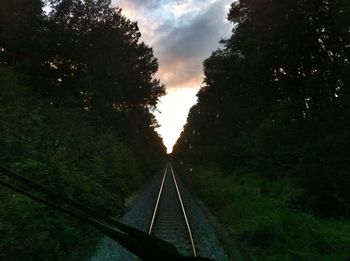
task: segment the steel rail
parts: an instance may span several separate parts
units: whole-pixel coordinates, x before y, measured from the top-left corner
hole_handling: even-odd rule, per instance
[[[190,239],[191,243],[192,250],[193,252],[193,256],[196,257],[197,257],[196,249],[195,247],[193,238],[191,229],[189,223],[186,213],[184,205],[182,199],[177,183],[173,169],[171,165],[170,164],[171,173],[172,171],[172,176],[174,181],[178,196],[182,210],[186,224]]]
[[[160,189],[158,195],[154,210],[152,218],[149,229],[148,234],[151,234],[152,232],[153,227],[156,215],[158,208],[159,203],[163,188],[166,175],[167,175],[167,172],[168,166],[166,166],[162,181]]]

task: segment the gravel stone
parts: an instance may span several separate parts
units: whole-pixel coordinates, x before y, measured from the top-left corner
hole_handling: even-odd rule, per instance
[[[191,228],[194,241],[198,256],[207,257],[217,261],[224,261],[229,260],[222,246],[219,241],[215,231],[209,223],[203,211],[177,174],[176,177],[183,202]],[[121,219],[124,223],[146,232],[149,227],[160,186],[163,176],[164,170],[153,177],[151,181],[143,187],[136,199]],[[174,244],[180,252],[186,255],[190,255],[191,251],[189,240],[184,239],[187,235],[181,224],[176,224],[175,216],[179,214],[170,212],[161,217],[157,217],[154,229],[154,234]],[[104,237],[100,242],[94,255],[88,261],[133,261],[137,260],[135,256],[117,243],[108,237]],[[173,202],[174,198],[170,193],[174,193],[174,189],[169,184],[169,179],[165,182],[163,190],[164,196],[169,198]],[[165,202],[161,199],[158,210],[165,209],[169,210],[169,203]],[[171,177],[171,171],[168,167],[167,179]],[[178,233],[176,238],[169,236],[173,233]],[[178,203],[171,203],[170,205],[175,205]],[[166,189],[171,191],[165,192]],[[169,225],[166,225],[167,221]]]

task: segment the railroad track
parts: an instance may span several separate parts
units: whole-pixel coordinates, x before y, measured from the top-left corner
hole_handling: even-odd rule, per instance
[[[174,245],[180,253],[186,256],[191,256],[196,257],[197,255],[196,249],[192,234],[190,223],[187,217],[186,210],[181,193],[181,188],[177,181],[176,176],[170,163],[166,165],[160,186],[151,221],[149,226],[148,233],[164,240]]]
[[[37,202],[41,203],[62,213],[69,214],[81,221],[91,225],[98,229],[108,237],[109,241],[104,240],[103,249],[105,253],[106,246],[114,251],[108,252],[106,258],[100,259],[97,255],[92,257],[92,260],[114,260],[135,260],[135,255],[145,260],[213,260],[219,256],[218,260],[226,260],[223,251],[219,246],[214,233],[207,222],[203,214],[181,181],[177,182],[172,166],[168,163],[165,168],[164,174],[157,176],[134,203],[134,207],[125,215],[125,219],[133,214],[135,223],[127,222],[123,223],[111,217],[100,213],[66,197],[51,191],[39,184],[11,171],[0,167],[0,175],[4,175],[8,180],[0,180],[0,184]],[[187,217],[184,201],[185,199],[194,230],[199,252],[202,257],[198,257],[189,221]],[[148,233],[155,236],[147,236],[146,228],[149,223]],[[108,244],[112,241],[113,245]]]

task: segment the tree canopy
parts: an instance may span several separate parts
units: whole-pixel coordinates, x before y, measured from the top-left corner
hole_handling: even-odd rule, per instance
[[[349,185],[350,179],[346,173],[349,166],[345,155],[350,152],[349,128],[350,30],[350,7],[346,1],[249,0],[243,0],[232,3],[227,19],[235,25],[230,38],[222,41],[223,47],[217,50],[203,63],[205,76],[204,86],[198,93],[198,104],[191,109],[187,123],[181,136],[174,148],[174,155],[183,161],[193,160],[201,164],[219,165],[228,169],[242,167],[261,170],[264,175],[273,178],[279,178],[286,175],[294,177],[306,193],[296,203],[321,215],[349,215],[349,204],[350,196],[344,186]]]
[[[350,78],[350,4],[344,0],[239,0],[231,4],[228,19],[233,25],[232,36],[222,42],[221,48],[215,51],[203,63],[205,79],[198,95],[198,103],[191,108],[185,127],[173,149],[173,157],[203,200],[214,210],[225,229],[236,241],[231,245],[238,245],[254,260],[344,260],[349,258],[350,233],[349,229],[350,205],[350,177],[349,173],[350,137],[350,98],[349,94]]]
[[[104,213],[115,216],[121,215],[126,197],[140,186],[161,164],[165,155],[165,148],[160,137],[154,130],[157,123],[152,113],[160,96],[164,94],[164,87],[154,76],[158,68],[158,63],[151,48],[139,40],[141,35],[136,23],[124,17],[120,8],[112,6],[109,0],[54,0],[45,2],[38,0],[0,0],[0,164],[54,190]],[[80,260],[90,255],[101,236],[94,230],[64,215],[58,214],[43,206],[32,202],[0,187],[0,257],[9,260]]]

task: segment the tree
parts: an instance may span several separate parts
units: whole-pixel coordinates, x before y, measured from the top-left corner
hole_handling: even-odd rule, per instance
[[[348,184],[349,180],[344,174],[344,166],[348,166],[346,159],[342,157],[340,151],[349,151],[350,145],[346,134],[350,127],[344,122],[350,122],[347,107],[349,97],[350,55],[349,21],[350,9],[347,1],[242,0],[232,3],[228,18],[234,25],[232,35],[229,39],[222,41],[223,46],[204,61],[204,86],[198,93],[198,104],[191,109],[186,126],[174,148],[174,153],[179,160],[186,161],[193,159],[202,164],[210,163],[226,170],[247,169],[258,171],[267,178],[272,179],[290,176],[305,193],[297,200],[297,206],[310,210],[319,215],[348,215],[349,210],[345,203],[350,197],[341,184]],[[327,154],[328,149],[336,154],[337,165],[334,158]],[[341,136],[344,143],[338,143]],[[333,173],[331,179],[328,173]]]
[[[20,63],[28,62],[31,58],[36,47],[38,33],[41,29],[42,25],[43,13],[42,8],[43,6],[41,0],[27,0],[23,1],[13,0],[1,0],[0,5],[1,5],[0,16],[0,64],[6,64],[11,66],[20,65]]]
[[[140,186],[149,175],[162,164],[165,149],[154,129],[156,122],[151,112],[160,96],[164,93],[164,86],[153,77],[158,67],[157,59],[153,55],[152,49],[139,41],[140,35],[137,24],[126,19],[119,8],[113,8],[108,0],[73,0],[51,1],[51,14],[42,13],[42,1],[0,0],[0,154],[0,164],[40,183],[51,190],[72,198],[105,214],[118,216],[122,213],[124,198]],[[41,205],[36,204],[0,187],[0,247],[1,257],[10,260],[84,260],[93,250],[101,236],[96,231],[74,219],[56,213]]]

